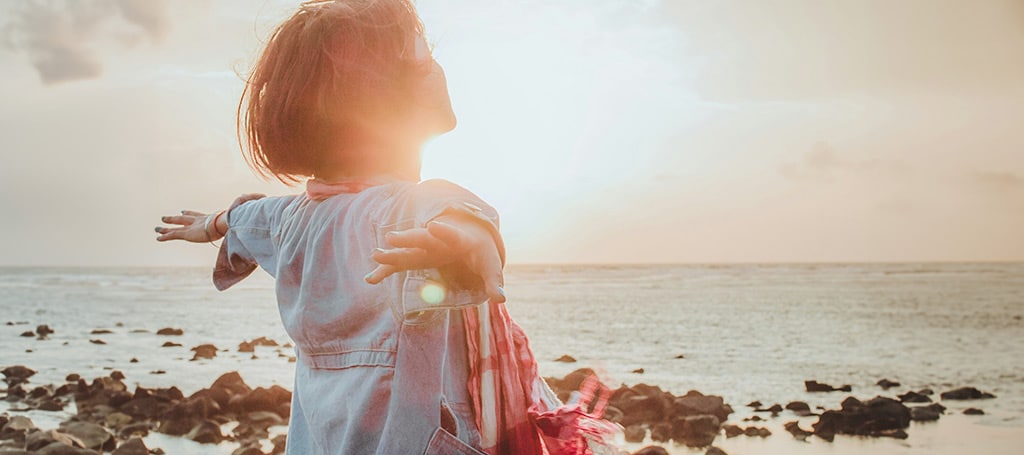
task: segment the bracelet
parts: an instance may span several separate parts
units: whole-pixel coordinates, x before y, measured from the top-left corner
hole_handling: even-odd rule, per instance
[[[204,230],[207,238],[207,242],[214,242],[214,237],[211,233],[210,229],[212,223],[215,232],[219,235],[221,234],[216,229],[215,221],[218,217],[223,214],[223,210],[216,215],[212,217],[208,215],[204,223]]]
[[[213,222],[213,226],[214,230],[218,235],[222,237],[226,235],[227,233],[228,232],[221,233],[218,228],[218,222],[219,218],[223,215],[225,215],[226,211],[225,210],[221,210],[214,218]]]

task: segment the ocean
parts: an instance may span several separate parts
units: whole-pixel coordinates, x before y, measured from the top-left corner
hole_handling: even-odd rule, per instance
[[[775,433],[766,443],[741,438],[715,441],[730,453],[914,453],[962,453],[961,448],[1024,449],[1024,263],[939,263],[935,264],[513,265],[505,272],[509,311],[529,336],[543,376],[562,376],[580,367],[594,368],[609,385],[648,383],[680,395],[690,390],[722,396],[737,412],[729,419],[738,423],[752,412],[745,404],[756,399],[768,405],[798,400],[833,409],[849,394],[863,399],[932,387],[936,392],[971,385],[996,395],[997,399],[949,404],[951,414],[934,424],[915,424],[904,441],[858,439],[797,443],[780,428],[785,420],[800,420],[806,429],[814,419],[782,416],[766,425]],[[224,372],[239,371],[250,386],[282,385],[290,389],[294,369],[288,348],[259,347],[254,355],[236,352],[239,342],[263,336],[285,343],[289,341],[279,322],[271,278],[260,272],[230,291],[216,292],[204,268],[0,268],[0,367],[19,364],[38,370],[32,384],[61,383],[69,372],[91,378],[122,370],[128,383],[152,387],[177,386],[188,394],[208,385]],[[146,440],[173,453],[230,454],[231,445],[205,446],[156,435]],[[805,379],[853,386],[853,393],[806,393]],[[190,347],[209,342],[223,350],[215,359],[191,361]],[[46,323],[56,332],[45,341],[18,335]],[[67,413],[29,412],[34,421],[55,424]],[[167,337],[154,334],[161,327],[183,328],[183,336]],[[886,392],[874,384],[883,377],[903,384]],[[958,412],[967,406],[982,407],[986,415],[965,417]],[[574,364],[554,361],[563,355],[575,357]],[[674,453],[697,453],[683,447],[670,447]],[[181,343],[182,347],[161,347],[166,340]],[[94,329],[108,329],[112,333],[90,334]]]

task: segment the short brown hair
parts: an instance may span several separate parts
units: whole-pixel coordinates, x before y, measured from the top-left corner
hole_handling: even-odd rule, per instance
[[[347,147],[355,149],[365,132],[360,131],[359,120],[386,111],[402,111],[411,101],[411,76],[423,73],[422,63],[414,58],[413,42],[423,31],[423,26],[410,0],[335,0],[303,3],[298,11],[275,30],[249,75],[238,109],[238,135],[246,161],[259,175],[291,184],[316,173],[335,158],[332,154]]]

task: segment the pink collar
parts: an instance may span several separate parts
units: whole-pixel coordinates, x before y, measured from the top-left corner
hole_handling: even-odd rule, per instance
[[[393,178],[389,178],[375,177],[377,178],[353,179],[342,180],[335,182],[331,182],[315,179],[311,179],[307,181],[306,193],[308,198],[314,201],[322,201],[330,197],[338,194],[347,193],[353,194],[358,193],[368,188],[395,181]]]

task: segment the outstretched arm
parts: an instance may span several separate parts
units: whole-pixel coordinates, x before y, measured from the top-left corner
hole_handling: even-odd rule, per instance
[[[172,240],[183,240],[195,243],[211,242],[221,239],[226,235],[228,228],[226,210],[208,214],[187,210],[183,210],[180,215],[165,216],[160,219],[163,223],[180,226],[178,227],[169,227],[159,226],[155,229],[158,234],[157,240],[161,242]],[[232,205],[232,207],[248,201],[262,198],[265,195],[253,193],[239,196]]]
[[[376,285],[389,275],[406,270],[430,268],[443,268],[462,276],[467,275],[478,279],[490,301],[500,303],[506,300],[503,285],[503,252],[501,237],[475,218],[456,214],[445,214],[428,223],[425,228],[416,228],[388,233],[386,239],[393,249],[375,249],[372,258],[380,264],[366,276],[366,281]]]

